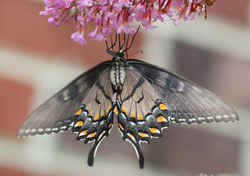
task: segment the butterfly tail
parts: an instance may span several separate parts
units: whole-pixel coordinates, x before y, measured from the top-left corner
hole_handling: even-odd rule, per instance
[[[95,140],[95,141],[88,155],[88,159],[87,162],[90,167],[93,166],[94,162],[94,157],[95,159],[96,152],[99,146],[99,145],[104,138],[106,136],[102,136],[99,140]]]
[[[132,140],[128,137],[125,137],[125,140],[129,142],[133,147],[137,155],[138,161],[139,161],[139,165],[140,169],[143,169],[144,167],[144,157],[141,147],[140,143],[138,141],[136,142]]]
[[[136,143],[135,147],[138,154],[138,158],[140,170],[141,169],[145,168],[144,167],[144,158],[143,153],[141,149],[141,145],[138,143]]]

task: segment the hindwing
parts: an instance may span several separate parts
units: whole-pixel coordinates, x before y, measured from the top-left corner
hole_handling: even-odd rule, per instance
[[[122,103],[119,111],[118,120],[118,125],[123,137],[123,139],[129,141],[134,147],[138,157],[139,161],[140,167],[143,168],[143,156],[140,144],[140,142],[149,142],[150,138],[155,137],[161,137],[162,129],[168,127],[168,112],[167,112],[164,104],[160,100],[160,96],[149,81],[144,78],[142,74],[137,71],[136,69],[129,65],[128,65],[126,77],[121,95],[121,101]]]

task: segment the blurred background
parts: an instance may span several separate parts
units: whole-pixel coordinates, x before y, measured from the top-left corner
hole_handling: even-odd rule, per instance
[[[145,159],[145,169],[139,171],[137,157],[132,147],[121,139],[118,130],[113,129],[110,137],[105,139],[98,151],[94,167],[90,168],[86,164],[87,156],[91,144],[86,145],[76,140],[74,135],[69,132],[57,135],[32,137],[24,140],[16,139],[18,129],[31,111],[77,76],[92,66],[102,61],[111,58],[105,52],[104,42],[97,42],[89,39],[86,46],[79,46],[70,39],[70,35],[74,29],[72,24],[66,24],[60,27],[48,24],[47,17],[42,17],[38,14],[45,7],[40,0],[1,0],[0,11],[0,126],[0,176],[73,176],[77,175],[88,176],[107,175],[111,176],[136,175],[150,176],[154,175],[185,176],[197,176],[212,175],[227,176],[250,175],[250,44],[250,6],[248,0],[219,0],[208,12],[208,21],[201,17],[192,22],[182,23],[176,26],[171,23],[159,24],[157,29],[153,31],[142,31],[137,38],[133,48],[130,52],[130,56],[134,58],[143,58],[147,61],[178,73],[213,91],[227,102],[235,106],[240,116],[240,122],[234,123],[217,123],[189,126],[185,125],[174,126],[164,131],[164,137],[158,140],[152,140],[151,144],[143,144]],[[93,26],[88,26],[89,31]]]

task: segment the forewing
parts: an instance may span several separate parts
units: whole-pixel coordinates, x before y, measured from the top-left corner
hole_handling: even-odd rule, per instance
[[[190,123],[215,122],[219,122],[223,121],[225,122],[239,120],[237,113],[231,107],[227,105],[220,99],[210,91],[177,75],[145,62],[133,59],[129,60],[129,64],[139,72],[154,88],[160,97],[160,101],[164,103],[169,114],[170,120],[177,123],[185,123],[192,124]]]
[[[108,60],[108,62],[104,62],[100,64],[86,72],[81,75],[52,97],[44,103],[37,108],[28,118],[24,123],[19,131],[18,136],[21,137],[31,135],[48,133],[47,134],[54,132],[57,133],[57,132],[67,130],[70,126],[74,117],[74,112],[78,109],[82,102],[89,93],[89,91],[105,70],[108,70],[110,63]]]

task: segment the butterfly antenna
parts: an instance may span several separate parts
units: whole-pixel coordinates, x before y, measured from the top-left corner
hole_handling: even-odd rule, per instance
[[[113,46],[115,46],[117,42],[117,39],[118,37],[116,32],[115,36],[115,40],[113,44]]]
[[[121,37],[119,33],[118,36],[118,50],[121,50]]]
[[[110,37],[110,47],[107,40],[105,40],[106,50],[108,51],[113,50],[116,45],[117,39],[117,34],[118,36],[117,32],[115,35],[115,39],[113,42],[113,38],[111,34]]]
[[[117,41],[117,35],[119,34],[115,33],[115,40],[113,41],[111,37],[112,43],[111,41],[112,45],[112,51],[116,45]]]
[[[112,33],[110,37],[111,48],[113,51],[114,45],[113,44]]]
[[[128,34],[127,41],[126,42],[125,49],[128,48],[130,36],[130,34]]]
[[[124,46],[126,45],[126,35],[127,34],[123,33],[123,43],[121,45],[121,49],[125,47]]]
[[[106,51],[107,50],[111,49],[109,48],[107,40],[105,40]]]
[[[139,25],[136,32],[135,33],[132,37],[132,38],[129,45],[125,48],[124,52],[127,52],[132,46],[134,42],[135,38],[137,35],[139,31],[140,27],[140,25]]]
[[[128,34],[127,37],[124,51],[126,57],[128,60],[128,54],[127,50],[129,43],[130,38],[130,34]]]

